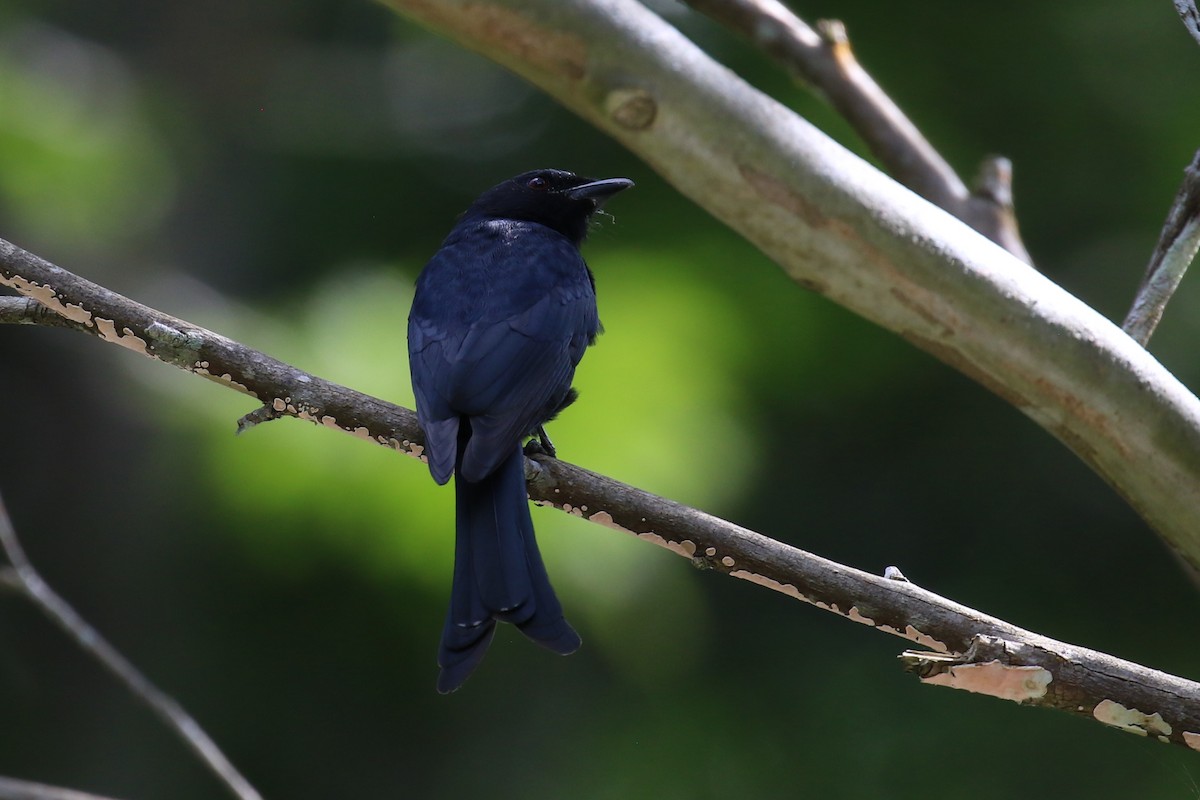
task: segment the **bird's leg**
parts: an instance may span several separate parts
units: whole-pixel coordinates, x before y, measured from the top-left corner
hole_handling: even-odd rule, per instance
[[[557,405],[553,407],[553,410],[534,431],[531,439],[524,448],[524,452],[529,456],[543,453],[557,459],[557,452],[544,427],[545,423],[554,420],[560,412],[572,404],[578,397],[578,392],[573,388],[569,388]]]
[[[526,446],[525,451],[526,455],[534,455],[540,453],[545,454],[553,458],[557,458],[557,452],[543,425],[539,425],[534,432],[533,436]]]

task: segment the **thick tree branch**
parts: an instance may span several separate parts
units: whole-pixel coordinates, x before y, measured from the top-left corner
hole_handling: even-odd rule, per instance
[[[261,800],[261,796],[237,770],[191,715],[176,701],[157,687],[105,639],[44,581],[27,557],[18,539],[3,501],[0,496],[0,548],[12,567],[5,570],[0,585],[18,590],[81,648],[107,669],[136,697],[150,708],[176,734],[238,800]],[[26,794],[30,797],[84,797],[73,792],[61,794]],[[26,792],[32,787],[40,790],[65,791],[26,783]],[[5,789],[0,781],[0,792]]]
[[[971,191],[856,59],[844,25],[840,21],[822,20],[815,30],[777,0],[684,0],[687,4],[752,41],[798,79],[822,95],[855,130],[893,178],[1010,251],[1028,264],[1032,261],[1021,240],[1012,203],[1010,161],[992,156],[980,168],[989,180]]]
[[[717,518],[559,460],[539,456],[526,463],[530,497],[537,502],[653,542],[689,559],[696,566],[744,579],[946,654],[966,654],[953,665],[961,671],[979,653],[982,641],[993,642],[987,662],[1020,669],[1035,685],[1015,698],[1009,688],[990,693],[1029,704],[1051,707],[1127,729],[1129,716],[1116,713],[1117,708],[1141,714],[1150,720],[1143,729],[1162,740],[1200,749],[1200,685],[1096,652],[1054,641],[967,608],[908,583],[894,570],[885,578],[831,562]],[[80,329],[144,355],[211,378],[212,359],[220,358],[221,383],[252,395],[270,411],[264,418],[295,415],[419,457],[423,441],[412,412],[317,378],[212,332],[137,304],[0,240],[0,280],[80,321]],[[165,329],[187,343],[187,357],[180,357],[178,348],[156,349]],[[993,684],[960,680],[929,680],[976,690]]]
[[[512,69],[627,146],[687,196],[769,255],[795,280],[900,335],[996,392],[1061,440],[1115,488],[1195,570],[1200,565],[1200,400],[1116,326],[1020,261],[885,176],[709,58],[680,33],[635,0],[387,0],[397,10]]]

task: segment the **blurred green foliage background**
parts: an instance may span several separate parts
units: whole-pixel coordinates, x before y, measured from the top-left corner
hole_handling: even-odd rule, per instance
[[[411,405],[403,332],[415,276],[458,214],[483,187],[541,165],[636,180],[638,188],[616,199],[587,245],[607,330],[578,373],[582,399],[551,430],[565,458],[837,560],[878,573],[893,563],[919,584],[1022,626],[1196,679],[1200,674],[1196,592],[1148,528],[1065,448],[996,397],[901,341],[788,282],[768,260],[677,195],[641,163],[516,78],[372,4],[326,0],[184,3],[7,0],[0,8],[0,235],[97,282],[357,389]],[[745,583],[695,571],[669,552],[547,509],[533,511],[549,570],[586,646],[569,660],[550,657],[505,626],[482,668],[456,696],[436,696],[434,654],[450,580],[453,499],[414,460],[288,419],[233,437],[234,421],[252,407],[239,395],[68,331],[0,328],[1,489],[35,564],[129,657],[192,711],[268,798],[529,798],[922,797],[947,790],[973,797],[1198,797],[1200,758],[1060,715],[917,685],[893,660],[905,644]],[[844,18],[861,60],[965,175],[990,151],[1014,159],[1018,210],[1030,250],[1045,273],[1110,317],[1123,316],[1185,165],[1200,142],[1200,54],[1166,0],[1069,0],[981,5],[942,0],[803,2],[793,4],[803,16]],[[0,773],[133,798],[216,798],[224,793],[155,720],[18,598],[0,596]],[[846,125],[742,43],[670,0],[652,6],[739,73],[861,153]],[[1185,281],[1152,349],[1189,386],[1200,385],[1200,288]]]

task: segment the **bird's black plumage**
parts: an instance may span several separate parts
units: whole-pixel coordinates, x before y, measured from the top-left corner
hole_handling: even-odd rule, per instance
[[[519,175],[484,192],[461,217],[419,278],[408,327],[411,374],[431,474],[440,485],[456,475],[456,551],[451,599],[439,653],[439,692],[457,690],[483,658],[498,620],[513,623],[530,638],[562,655],[576,651],[581,640],[565,619],[537,549],[527,500],[521,443],[575,399],[571,385],[577,363],[600,331],[593,277],[579,252],[591,217],[605,199],[633,183],[621,178],[596,181],[558,170],[539,170]]]

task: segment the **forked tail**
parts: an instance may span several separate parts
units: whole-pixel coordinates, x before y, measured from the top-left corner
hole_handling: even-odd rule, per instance
[[[577,650],[582,640],[566,621],[547,574],[535,539],[524,479],[524,455],[518,445],[511,456],[481,482],[466,482],[456,475],[456,552],[450,606],[442,636],[438,660],[441,669],[437,689],[444,694],[459,688],[482,660],[493,637],[497,620],[515,624],[526,636],[554,652],[565,655]]]

